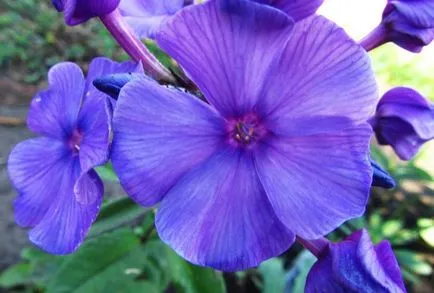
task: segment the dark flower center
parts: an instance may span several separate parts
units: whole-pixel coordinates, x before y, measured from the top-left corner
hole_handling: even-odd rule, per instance
[[[83,137],[83,136],[79,131],[75,129],[72,134],[69,140],[68,144],[71,149],[73,152],[74,153],[78,153],[80,150],[80,145],[82,141]]]
[[[249,114],[239,118],[233,119],[228,122],[229,133],[231,142],[239,146],[246,146],[255,143],[265,135],[266,131],[261,123],[259,118],[254,114]]]

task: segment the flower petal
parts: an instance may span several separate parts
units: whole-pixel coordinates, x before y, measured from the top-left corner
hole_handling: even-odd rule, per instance
[[[256,166],[262,183],[270,201],[278,217],[291,231],[305,239],[313,239],[321,237],[334,229],[347,220],[363,214],[368,197],[372,179],[372,171],[369,159],[369,143],[372,131],[366,123],[359,126],[336,133],[312,135],[312,136],[277,139],[259,149],[256,155]]]
[[[415,26],[421,28],[426,28],[430,27],[434,28],[434,1],[419,0],[413,1],[407,1],[403,0],[399,1],[395,0],[389,1],[389,2],[385,10],[386,14],[394,8],[398,11],[408,20]]]
[[[257,0],[257,2],[263,3],[277,8],[283,11],[292,17],[296,22],[311,15],[315,13],[317,9],[321,6],[324,0]]]
[[[67,24],[72,26],[80,24],[88,20],[93,17],[105,16],[113,11],[119,6],[120,0],[64,0],[64,13],[65,21]]]
[[[219,146],[223,140],[222,136],[225,132],[223,119],[210,107],[195,97],[177,90],[165,88],[151,81],[141,80],[130,82],[122,89],[118,100],[113,119],[114,137],[112,149],[112,161],[121,183],[126,192],[135,200],[143,205],[149,206],[158,202],[177,180],[186,172],[209,157]]]
[[[167,17],[174,14],[184,6],[184,0],[152,0],[148,1],[138,0],[131,0],[129,1],[121,1],[119,8],[120,8],[122,14],[135,31],[138,36],[144,38],[152,36],[156,32],[157,32],[160,26]]]
[[[378,91],[377,86],[367,53],[357,44],[340,28],[322,16],[312,16],[296,23],[281,59],[274,64],[279,67],[269,72],[279,72],[269,78],[260,95],[262,104],[257,107],[265,110],[267,115],[271,115],[270,120],[278,118],[283,125],[289,124],[294,120],[315,116],[329,117],[337,116],[350,119],[357,124],[365,122],[374,113],[378,98]]]
[[[96,94],[98,95],[88,96],[84,100],[78,123],[78,128],[82,135],[82,140],[80,144],[80,149],[79,154],[81,167],[84,173],[96,166],[101,165],[107,162],[109,158],[109,148],[111,137],[112,107],[108,99],[102,94]]]
[[[227,271],[243,270],[257,265],[264,260],[278,255],[286,250],[294,242],[294,235],[283,226],[274,213],[257,176],[252,157],[247,153],[234,149],[229,148],[220,150],[207,161],[193,170],[181,179],[169,192],[162,202],[156,217],[156,226],[161,239],[189,261],[199,265],[210,266],[217,269]]]
[[[393,282],[398,285],[402,292],[406,292],[405,284],[404,283],[399,265],[395,256],[394,255],[392,248],[389,241],[382,241],[376,245],[374,249],[377,256],[379,262],[384,271]]]
[[[260,98],[258,94],[267,76],[269,66],[285,43],[292,27],[292,22],[288,16],[274,8],[245,0],[219,0],[209,1],[204,4],[187,7],[175,15],[162,29],[156,38],[161,47],[179,62],[202,91],[209,102],[213,105],[225,116],[239,116],[252,109]]]
[[[65,62],[56,65],[51,68],[48,74],[48,80],[49,86],[47,90],[39,92],[32,100],[27,121],[29,129],[33,132],[54,138],[63,138],[71,133],[77,119],[83,95],[85,83],[83,74],[80,68],[75,63]]]
[[[16,221],[19,225],[27,227],[34,227],[30,233],[30,240],[50,253],[62,254],[74,251],[83,240],[91,224],[96,217],[103,196],[102,183],[94,173],[82,174],[78,157],[71,152],[62,142],[48,138],[37,138],[25,141],[17,145],[10,155],[8,166],[10,177],[19,194],[14,203]],[[74,186],[80,177],[91,176],[89,180],[82,179],[89,185],[75,188],[80,192],[79,196],[75,192]],[[93,199],[93,204],[83,205],[76,201],[77,197],[82,198]]]

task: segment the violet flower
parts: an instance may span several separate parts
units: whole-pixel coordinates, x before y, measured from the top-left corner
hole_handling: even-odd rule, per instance
[[[139,37],[144,38],[153,37],[154,35],[159,29],[163,22],[185,6],[184,0],[122,0],[119,7],[122,14],[134,30]]]
[[[344,293],[348,292],[397,293],[407,292],[402,277],[398,263],[389,242],[385,240],[374,246],[367,231],[363,229],[355,232],[344,240],[338,243],[327,243],[325,247],[315,255],[319,258],[312,268],[308,275],[306,283],[305,292],[310,293],[325,292]]]
[[[119,64],[104,58],[97,58],[92,62],[87,79],[84,79],[82,71],[77,65],[67,62],[58,64],[51,68],[48,75],[48,89],[40,92],[33,98],[28,115],[28,126],[31,131],[42,136],[19,143],[13,150],[9,158],[8,167],[10,178],[18,193],[14,205],[16,222],[23,227],[32,227],[29,237],[32,242],[50,253],[65,254],[75,251],[83,241],[100,208],[103,195],[103,184],[93,168],[108,161],[111,124],[111,107],[105,95],[99,92],[91,83],[94,78],[102,74],[134,70],[136,65],[130,62]]]
[[[383,145],[390,145],[402,160],[409,160],[415,156],[421,146],[426,142],[434,138],[434,106],[416,91],[412,89],[403,87],[398,87],[389,91],[381,98],[375,115],[370,121],[375,132],[378,142]]]
[[[254,0],[254,1],[272,6],[279,9],[283,11],[292,17],[296,22],[311,15],[314,14],[324,1],[325,0]]]
[[[381,24],[376,28],[365,38],[361,42],[362,47],[369,51],[388,42],[392,42],[405,49],[414,52],[420,52],[424,46],[428,45],[434,40],[434,0],[415,1],[413,0],[389,0],[383,14],[383,18]]]
[[[366,52],[333,23],[318,15],[293,24],[287,14],[268,6],[244,0],[212,0],[183,10],[169,20],[156,37],[161,47],[178,61],[201,90],[210,105],[190,94],[167,88],[146,80],[129,82],[121,91],[114,114],[114,135],[112,161],[124,189],[138,203],[149,207],[161,201],[156,218],[156,225],[160,238],[190,262],[227,271],[246,269],[283,252],[293,244],[296,233],[311,240],[331,231],[345,221],[363,214],[373,175],[369,160],[369,143],[372,131],[366,121],[374,111],[378,96],[376,83]]]

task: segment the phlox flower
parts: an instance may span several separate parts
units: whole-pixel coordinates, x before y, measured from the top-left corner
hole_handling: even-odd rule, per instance
[[[370,120],[376,135],[378,142],[383,145],[390,145],[402,160],[409,160],[414,157],[422,145],[426,142],[434,138],[434,106],[418,92],[412,89],[403,87],[397,87],[387,92],[381,99],[378,105],[375,116]]]
[[[345,292],[400,293],[407,292],[402,277],[398,263],[389,242],[385,240],[374,246],[367,231],[363,229],[353,233],[344,240],[337,243],[329,243],[325,250],[319,255],[317,261],[312,268],[308,275],[305,289],[305,293],[322,292],[347,293]]]
[[[29,129],[40,136],[20,143],[13,149],[8,161],[8,169],[11,180],[18,193],[14,206],[16,223],[24,227],[32,227],[29,237],[32,242],[50,253],[63,254],[74,252],[83,241],[91,225],[98,213],[103,197],[103,184],[93,168],[108,161],[111,130],[111,106],[106,95],[99,92],[92,84],[93,79],[104,74],[133,71],[137,68],[136,64],[129,62],[119,64],[104,58],[96,58],[90,66],[88,75],[86,80],[81,70],[76,64],[67,62],[58,64],[51,68],[48,75],[48,88],[38,93],[32,100],[27,121]]]
[[[192,95],[144,80],[130,82],[122,88],[114,114],[113,124],[114,134],[112,161],[124,189],[135,201],[147,207],[160,203],[156,217],[156,227],[161,239],[190,262],[229,271],[246,269],[283,252],[293,243],[296,234],[308,239],[317,238],[333,230],[346,220],[363,215],[373,176],[369,158],[369,146],[372,130],[366,122],[373,113],[378,99],[377,87],[367,53],[340,28],[322,16],[312,16],[294,23],[288,15],[272,7],[245,0],[212,0],[182,10],[166,22],[156,37],[158,44],[180,64],[203,93],[205,102]]]

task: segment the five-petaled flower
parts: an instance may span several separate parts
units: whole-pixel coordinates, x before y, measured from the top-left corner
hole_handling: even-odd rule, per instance
[[[381,98],[375,115],[370,121],[376,135],[378,142],[383,145],[391,145],[401,160],[409,160],[415,156],[421,146],[426,142],[434,138],[434,106],[415,90],[403,87],[398,87],[389,91]]]
[[[324,250],[318,257],[317,261],[312,268],[307,278],[305,292],[308,293],[326,292],[341,293],[351,292],[402,293],[406,291],[398,263],[389,242],[385,240],[374,246],[367,231],[363,229],[353,233],[344,240],[338,243],[329,243]]]
[[[14,203],[16,221],[20,226],[32,227],[29,240],[50,253],[61,254],[72,253],[82,243],[88,230],[98,214],[103,195],[103,184],[92,167],[103,164],[108,160],[110,139],[112,109],[107,97],[98,91],[92,84],[93,78],[110,73],[134,71],[140,69],[135,63],[129,62],[119,64],[104,58],[96,58],[90,65],[88,76],[85,80],[81,69],[73,63],[61,63],[51,68],[48,75],[48,89],[40,92],[33,98],[28,117],[28,126],[31,131],[42,136],[24,141],[16,146],[9,157],[8,168],[11,181],[18,192],[18,196]]]
[[[284,13],[274,8],[245,0],[212,0],[183,10],[169,20],[156,36],[159,45],[181,65],[201,90],[209,104],[190,94],[167,88],[146,80],[129,82],[121,91],[114,114],[113,124],[114,134],[112,157],[114,167],[126,192],[141,205],[148,206],[161,202],[156,218],[156,227],[161,238],[186,259],[194,263],[229,271],[246,269],[283,252],[294,242],[295,234],[311,240],[331,231],[348,219],[362,215],[368,198],[372,177],[369,155],[369,146],[372,130],[366,122],[373,113],[378,99],[377,86],[366,52],[333,23],[320,16],[309,17],[295,23]]]

